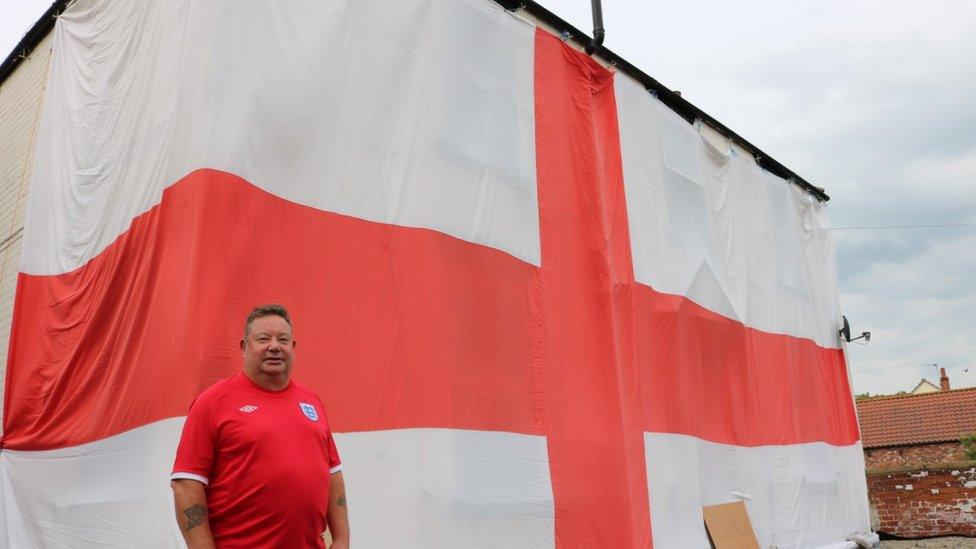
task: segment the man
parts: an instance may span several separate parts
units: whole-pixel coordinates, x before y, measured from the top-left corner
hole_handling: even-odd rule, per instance
[[[171,477],[179,526],[190,548],[324,547],[323,532],[328,524],[335,549],[348,549],[349,529],[341,464],[321,401],[314,393],[289,379],[296,344],[288,312],[280,305],[257,306],[248,316],[240,345],[244,362],[243,372],[214,384],[193,402],[186,420]]]

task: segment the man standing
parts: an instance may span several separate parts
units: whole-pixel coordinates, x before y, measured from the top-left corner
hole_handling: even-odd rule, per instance
[[[341,463],[321,401],[315,393],[289,379],[296,344],[288,312],[280,305],[258,306],[248,315],[240,344],[244,362],[243,372],[221,381],[202,393],[192,404],[186,420],[171,477],[178,524],[190,548],[324,547],[323,532],[328,524],[335,549],[348,549],[349,531]]]

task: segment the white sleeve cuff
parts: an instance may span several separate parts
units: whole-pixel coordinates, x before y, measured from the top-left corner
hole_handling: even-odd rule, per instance
[[[171,474],[171,480],[184,479],[188,479],[198,481],[207,486],[209,482],[207,478],[200,475],[195,474],[187,472],[182,472],[178,471]]]
[[[333,474],[338,472],[342,470],[342,464],[340,464],[336,466],[331,468],[330,470],[330,474]]]

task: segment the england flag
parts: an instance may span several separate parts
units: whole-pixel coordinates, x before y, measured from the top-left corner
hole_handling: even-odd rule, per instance
[[[353,540],[358,547],[708,548],[702,506],[743,500],[762,548],[841,545],[849,534],[869,528],[863,457],[845,357],[837,336],[839,310],[833,246],[824,205],[679,117],[636,83],[489,0],[172,1],[162,2],[76,0],[59,19],[38,137],[7,367],[0,469],[1,545],[12,547],[171,547],[182,543],[174,516],[169,474],[186,411],[198,393],[242,368],[238,345],[245,314],[258,303],[281,302],[291,310],[298,342],[293,377],[320,393],[343,458]]]

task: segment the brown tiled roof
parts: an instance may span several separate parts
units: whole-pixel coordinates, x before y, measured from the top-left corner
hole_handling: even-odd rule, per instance
[[[963,435],[976,433],[976,387],[940,392],[876,397],[859,399],[856,402],[861,431],[863,447],[868,448],[953,441]]]

